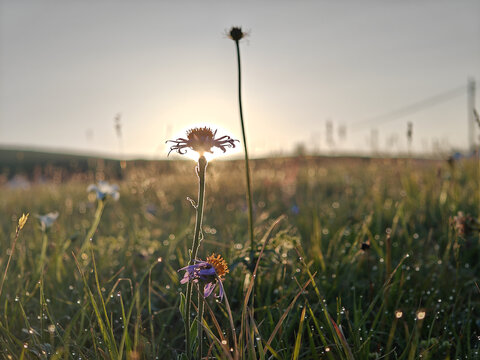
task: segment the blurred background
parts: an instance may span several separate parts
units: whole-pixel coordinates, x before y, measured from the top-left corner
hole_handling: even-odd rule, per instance
[[[234,43],[224,34],[233,24],[250,33],[241,43],[244,112],[250,151],[253,157],[294,154],[403,156],[407,154],[430,156],[458,151],[466,153],[478,142],[478,131],[471,111],[479,99],[475,86],[480,74],[480,2],[474,0],[448,1],[295,1],[245,1],[241,2],[195,1],[19,1],[0,0],[0,146],[2,150],[30,150],[131,159],[135,158],[154,159],[165,158],[168,151],[165,140],[178,137],[193,124],[213,124],[236,138],[241,138],[237,99],[236,53]]]

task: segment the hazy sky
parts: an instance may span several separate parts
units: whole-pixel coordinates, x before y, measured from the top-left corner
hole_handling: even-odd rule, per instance
[[[458,90],[457,96],[409,116],[385,123],[380,120],[361,126],[355,124],[466,85],[468,76],[480,80],[480,1],[384,1],[137,1],[80,1],[0,0],[0,146],[16,145],[118,154],[120,146],[114,127],[114,114],[122,113],[123,148],[126,155],[163,156],[166,152],[165,140],[173,137],[190,125],[206,122],[219,125],[236,138],[241,138],[238,110],[235,44],[225,36],[225,30],[238,24],[251,33],[241,44],[244,108],[249,146],[253,154],[259,156],[273,152],[289,152],[302,141],[309,149],[368,150],[372,128],[377,130],[379,149],[406,149],[407,121],[413,122],[413,147],[418,151],[430,149],[435,142],[461,147],[467,145],[467,91]],[[329,118],[333,125],[334,146],[326,142],[326,123]],[[346,138],[342,141],[338,136],[339,126],[346,127]],[[480,103],[477,89],[477,108]]]

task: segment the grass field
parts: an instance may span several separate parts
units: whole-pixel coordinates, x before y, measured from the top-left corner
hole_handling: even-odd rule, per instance
[[[223,254],[231,269],[223,284],[232,310],[236,335],[240,337],[241,323],[247,326],[239,352],[244,359],[479,359],[480,343],[480,245],[476,222],[480,203],[477,165],[473,160],[454,163],[426,160],[303,158],[256,160],[252,166],[255,231],[259,249],[267,242],[256,276],[251,276],[251,262],[259,256],[249,252],[243,162],[214,162],[208,165],[203,231],[204,239],[198,256],[203,259],[212,252]],[[178,269],[186,265],[194,227],[194,210],[186,197],[196,199],[197,185],[193,161],[174,161],[158,164],[128,165],[121,181],[99,170],[71,177],[68,181],[54,177],[23,190],[0,186],[0,210],[1,278],[12,255],[0,298],[0,355],[6,359],[174,359],[184,351],[185,334],[179,309],[181,292],[186,292]],[[234,341],[224,302],[207,298],[204,356],[223,358],[227,356],[213,337],[222,338],[227,350]],[[98,204],[94,193],[86,193],[87,185],[104,178],[119,185],[120,200],[109,199],[91,242],[87,240]],[[42,229],[36,215],[56,211],[60,214],[51,227]],[[18,220],[23,212],[31,215],[20,233],[12,251]],[[243,316],[245,291],[254,291]]]

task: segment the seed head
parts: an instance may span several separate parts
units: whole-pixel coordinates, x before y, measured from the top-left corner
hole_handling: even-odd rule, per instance
[[[235,41],[240,41],[240,40],[248,35],[246,32],[243,32],[241,27],[233,27],[228,31],[227,35],[229,38]]]
[[[25,214],[25,212],[20,218],[18,221],[18,230],[22,230],[28,219],[29,215],[29,213]]]

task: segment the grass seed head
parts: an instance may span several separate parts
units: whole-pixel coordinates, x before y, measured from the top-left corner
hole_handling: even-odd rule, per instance
[[[22,230],[28,219],[29,215],[29,213],[25,214],[24,212],[18,221],[18,230]]]

